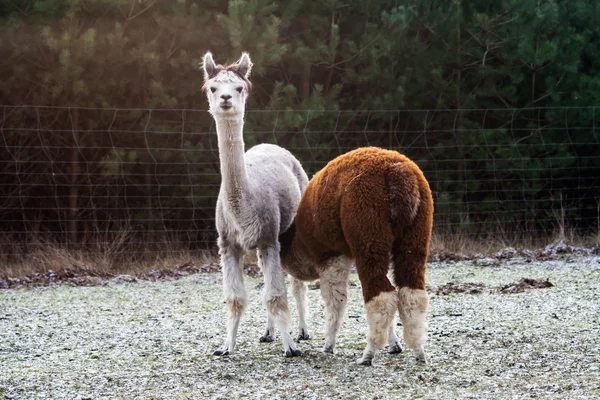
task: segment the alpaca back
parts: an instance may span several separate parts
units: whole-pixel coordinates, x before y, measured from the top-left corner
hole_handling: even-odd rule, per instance
[[[250,192],[243,195],[250,197],[250,205],[243,213],[235,214],[228,210],[224,192],[220,192],[217,204],[217,224],[227,229],[223,229],[231,234],[242,247],[248,249],[256,247],[263,243],[275,243],[280,233],[288,229],[294,219],[299,202],[308,182],[307,176],[297,159],[288,151],[278,146],[269,144],[260,144],[249,149],[244,156]]]
[[[255,199],[258,213],[280,214],[279,232],[283,232],[289,228],[293,221],[302,195],[308,184],[308,177],[297,159],[287,150],[273,144],[260,144],[248,150],[245,157],[250,185],[259,196]]]
[[[355,258],[358,250],[349,247],[347,235],[356,234],[343,227],[350,225],[361,225],[361,233],[373,226],[379,226],[373,219],[388,221],[389,229],[372,233],[380,239],[391,243],[409,231],[421,207],[430,208],[422,214],[429,215],[433,206],[428,185],[421,171],[411,160],[397,152],[370,147],[353,150],[338,157],[330,162],[311,179],[299,206],[296,220],[299,242],[304,244],[304,250],[310,253],[315,261],[319,262],[333,254],[342,254]]]

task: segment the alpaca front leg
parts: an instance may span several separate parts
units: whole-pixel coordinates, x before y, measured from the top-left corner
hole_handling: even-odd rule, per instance
[[[225,249],[221,251],[221,256],[223,276],[223,285],[224,295],[227,306],[227,336],[224,344],[221,349],[214,352],[214,355],[220,355],[224,356],[233,354],[236,342],[237,333],[241,317],[245,309],[247,301],[247,295],[243,280],[242,267],[242,261],[243,253],[237,249]]]
[[[283,274],[281,269],[279,251],[279,247],[266,247],[259,250],[259,257],[262,261],[264,266],[264,279],[265,283],[263,297],[268,312],[274,323],[281,335],[283,343],[283,350],[286,357],[298,356],[302,354],[297,348],[290,334],[290,315],[287,298],[287,291]]]
[[[384,292],[384,291],[372,298],[365,304],[369,329],[367,340],[367,346],[361,358],[357,360],[357,363],[363,365],[371,365],[377,350],[383,347],[385,343],[389,338],[390,326],[393,322],[395,313],[398,305],[398,299],[395,291]]]
[[[333,353],[336,342],[336,338],[340,328],[346,308],[348,293],[349,260],[344,257],[339,257],[329,262],[320,278],[320,290],[325,303],[325,344],[322,351],[326,353]]]
[[[306,315],[308,310],[308,306],[307,287],[306,283],[300,280],[290,277],[291,281],[293,294],[295,298],[299,320],[297,341],[304,340],[309,340],[310,338],[306,321]]]

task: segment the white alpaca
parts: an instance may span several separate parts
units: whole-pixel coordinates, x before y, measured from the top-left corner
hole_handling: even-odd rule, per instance
[[[263,297],[268,313],[266,332],[260,339],[261,343],[273,341],[275,325],[280,331],[285,355],[289,357],[301,355],[289,332],[290,318],[286,288],[280,262],[280,246],[278,236],[289,228],[293,221],[302,194],[308,183],[308,179],[298,160],[288,151],[276,145],[266,144],[257,145],[244,154],[243,131],[245,104],[251,84],[248,79],[252,65],[248,53],[243,53],[239,63],[228,66],[216,65],[210,52],[204,55],[204,86],[209,102],[209,110],[216,122],[222,181],[216,207],[216,227],[219,235],[218,243],[223,273],[224,294],[228,309],[227,322],[227,336],[223,346],[214,355],[228,355],[233,353],[241,316],[246,306],[247,294],[244,286],[242,264],[244,253],[256,248],[259,263],[264,275],[264,288]],[[305,319],[307,304],[306,284],[292,278],[292,286],[299,313],[299,339],[309,339]]]

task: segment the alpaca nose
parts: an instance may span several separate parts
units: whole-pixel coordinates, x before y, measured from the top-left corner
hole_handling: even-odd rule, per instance
[[[225,94],[221,95],[221,98],[226,101],[227,101],[232,98],[232,96],[228,94]]]

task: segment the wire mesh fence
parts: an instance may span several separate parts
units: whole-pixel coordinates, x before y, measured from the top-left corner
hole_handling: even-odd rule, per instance
[[[117,246],[122,253],[137,256],[180,250],[199,251],[215,248],[214,208],[220,183],[216,130],[212,117],[205,110],[83,108],[77,107],[8,106],[0,106],[0,227],[3,259],[25,255],[34,247],[49,244],[93,250],[103,246]],[[334,157],[360,146],[378,146],[400,151],[419,165],[430,183],[436,205],[434,231],[439,235],[465,235],[484,240],[492,235],[512,239],[545,235],[558,229],[569,229],[583,235],[599,231],[600,225],[600,143],[596,126],[597,107],[557,108],[439,110],[268,110],[247,112],[244,134],[247,149],[258,143],[275,143],[291,151],[301,162],[310,177]]]

